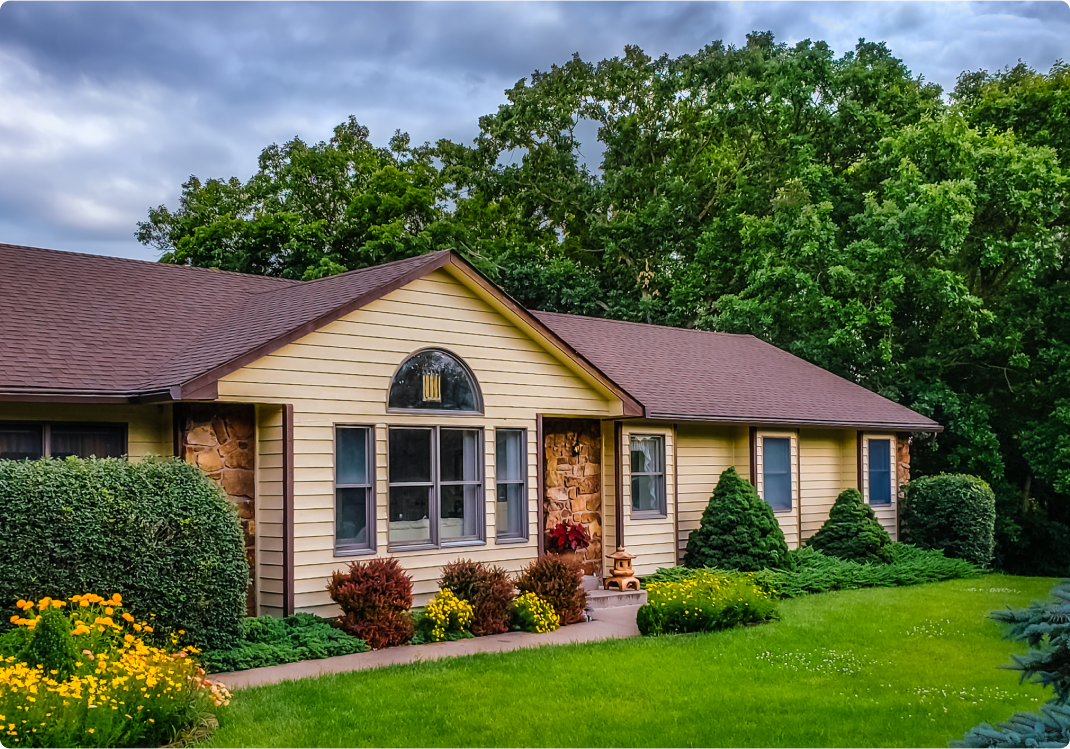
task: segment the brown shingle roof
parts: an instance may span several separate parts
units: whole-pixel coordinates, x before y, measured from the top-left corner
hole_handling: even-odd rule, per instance
[[[938,432],[942,427],[934,421],[752,336],[700,331],[536,311],[532,314],[646,406],[647,417],[753,424],[814,425],[842,426]]]
[[[12,245],[0,244],[0,394],[8,396],[73,395],[122,398],[163,392],[185,384],[185,390],[170,395],[192,397],[197,386],[214,380],[208,375],[237,365],[262,347],[275,348],[325,323],[320,318],[340,315],[449,261],[449,252],[436,253],[307,282]]]

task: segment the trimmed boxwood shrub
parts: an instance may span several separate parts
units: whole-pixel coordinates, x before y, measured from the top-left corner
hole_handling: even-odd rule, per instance
[[[958,474],[940,474],[914,479],[907,485],[906,498],[901,511],[901,528],[903,541],[923,548],[943,550],[946,556],[963,559],[982,567],[988,567],[992,561],[994,542],[995,507],[994,495],[988,484],[977,477]]]
[[[760,498],[751,483],[741,478],[733,466],[721,474],[710,501],[701,518],[700,527],[689,534],[683,565],[692,568],[708,567],[746,571],[756,571],[767,568],[790,568],[791,560],[784,535],[769,505]]]
[[[133,464],[123,459],[67,458],[0,462],[0,609],[13,612],[17,599],[66,598],[93,590],[107,596],[120,593],[125,606],[140,619],[154,618],[158,637],[172,630],[185,630],[187,640],[201,647],[224,648],[237,644],[245,608],[249,574],[241,528],[235,508],[212,481],[198,469],[177,458],[148,459]],[[7,615],[0,618],[0,626],[9,627]]]
[[[877,519],[871,507],[865,504],[861,493],[856,489],[851,488],[840,493],[830,511],[829,517],[818,531],[807,541],[807,545],[828,555],[849,561],[879,563],[888,563],[892,561],[890,536]]]

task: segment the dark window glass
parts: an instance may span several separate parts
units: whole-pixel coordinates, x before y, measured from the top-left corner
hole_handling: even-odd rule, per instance
[[[663,438],[658,436],[631,436],[630,443],[631,486],[631,500],[633,515],[640,513],[655,516],[662,516],[666,515],[665,498],[664,450]]]
[[[57,457],[77,456],[83,458],[93,456],[98,458],[119,457],[124,454],[125,430],[124,426],[111,426],[51,425],[50,430],[50,456]]]
[[[389,483],[429,483],[432,479],[431,459],[432,455],[432,437],[433,433],[431,429],[391,429],[389,433]]]
[[[371,464],[371,448],[372,430],[367,427],[336,427],[335,434],[336,548],[340,550],[374,550],[375,534],[374,470]]]
[[[791,483],[791,462],[790,439],[765,437],[763,441],[763,473],[764,499],[776,512],[787,511],[792,508]]]
[[[441,486],[440,535],[441,541],[452,541],[464,539],[474,539],[478,537],[478,523],[482,490],[481,469],[480,431],[473,429],[457,429],[441,428],[440,433],[440,480]]]
[[[391,385],[387,405],[393,409],[410,409],[479,412],[482,406],[476,383],[467,368],[454,356],[439,350],[426,350],[413,355],[399,369]]]
[[[526,538],[526,508],[527,504],[526,489],[526,434],[524,430],[508,429],[495,429],[496,445],[495,481],[496,485],[496,534],[499,539],[516,538]]]
[[[390,504],[390,520],[389,524],[390,542],[394,544],[418,544],[431,542],[430,512],[431,486],[391,486],[389,490]]]
[[[871,505],[889,505],[891,501],[891,441],[886,439],[882,440],[870,439],[868,443],[869,501]]]
[[[22,425],[0,424],[0,459],[37,459],[43,456],[43,427],[39,425]]]

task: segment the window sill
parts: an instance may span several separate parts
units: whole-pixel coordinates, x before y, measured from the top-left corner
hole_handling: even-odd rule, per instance
[[[432,543],[398,546],[387,545],[387,553],[395,553],[421,551],[430,551],[464,547],[487,546],[486,541],[480,540],[449,541],[437,545]]]
[[[632,520],[664,520],[668,518],[667,513],[663,513],[654,511],[633,511],[629,517]]]
[[[372,548],[334,548],[334,557],[336,558],[354,556],[372,555],[376,553],[376,549]]]
[[[495,538],[495,545],[509,545],[524,544],[529,542],[529,537],[507,537],[505,538]]]

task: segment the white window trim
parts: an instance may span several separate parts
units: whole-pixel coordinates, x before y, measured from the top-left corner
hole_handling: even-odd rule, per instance
[[[897,481],[898,468],[897,461],[897,446],[895,434],[864,434],[862,442],[862,485],[861,490],[865,504],[870,505],[869,474],[869,439],[890,441],[889,448],[891,492],[891,503],[887,505],[882,504],[873,506],[879,508],[895,508],[897,501],[898,490]]]
[[[788,438],[790,442],[790,475],[791,497],[792,506],[785,510],[773,510],[775,516],[795,516],[799,500],[799,482],[798,469],[799,459],[797,435],[793,432],[767,431],[759,431],[755,437],[756,467],[755,488],[764,502],[764,438]]]

